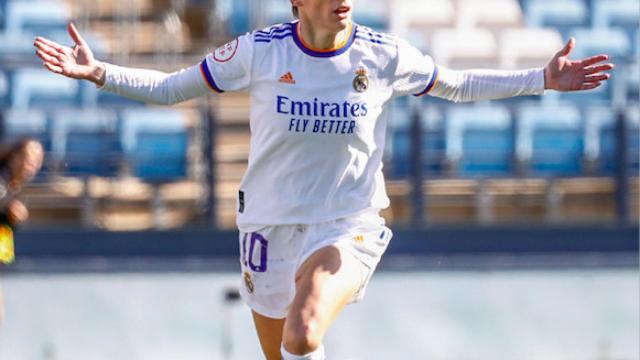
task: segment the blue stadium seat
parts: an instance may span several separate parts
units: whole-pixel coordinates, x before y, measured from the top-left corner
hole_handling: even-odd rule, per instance
[[[378,31],[387,31],[389,28],[389,10],[387,1],[383,0],[359,0],[358,5],[358,10],[353,13],[353,17],[355,22],[361,25],[366,26]]]
[[[33,138],[41,142],[46,152],[51,149],[51,143],[47,116],[45,112],[40,110],[26,109],[9,109],[4,112],[3,134],[6,139],[17,139],[27,137]]]
[[[532,27],[545,27],[549,26],[554,27],[561,32],[564,38],[566,38],[571,28],[587,25],[589,20],[589,13],[588,8],[583,0],[557,0],[553,1],[543,0],[528,0],[525,6],[526,20],[528,25]]]
[[[612,108],[608,107],[594,107],[588,109],[587,114],[585,151],[587,158],[597,163],[596,170],[600,173],[606,175],[610,175],[614,173],[616,168],[616,155],[617,151],[616,142],[616,115]],[[628,167],[631,173],[637,175],[639,170],[640,147],[639,134],[640,108],[637,106],[632,106],[625,111],[627,131],[627,148],[629,159]]]
[[[444,119],[442,113],[433,107],[423,107],[421,111],[422,137],[422,145],[423,175],[427,177],[440,177],[444,175],[445,171],[445,142]],[[388,166],[392,169],[391,178],[405,178],[410,175],[411,163],[411,118],[412,114],[408,105],[399,104],[394,106],[391,110],[391,116],[396,126],[392,127],[391,132],[390,146],[391,150],[391,162]]]
[[[45,69],[39,68],[17,69],[13,74],[11,88],[11,103],[12,107],[21,108],[34,107],[71,107],[79,105],[79,81],[68,78],[52,73]]]
[[[24,60],[26,57],[30,57],[35,60],[36,58],[34,54],[33,40],[33,36],[24,34],[13,34],[4,32],[0,32],[0,51],[0,64],[24,64]]]
[[[121,137],[125,156],[133,175],[149,183],[161,183],[179,180],[187,177],[187,154],[189,138],[184,114],[177,110],[162,108],[145,108],[143,109],[131,109],[123,111],[121,115],[122,121]]]
[[[616,61],[628,61],[631,54],[631,40],[627,34],[623,30],[614,28],[574,28],[568,33],[576,38],[576,47],[572,55],[574,58],[578,59],[603,53],[608,55]]]
[[[506,107],[479,105],[481,106],[454,107],[447,111],[446,136],[446,149],[447,157],[456,167],[457,173],[462,177],[482,178],[493,177],[501,177],[511,175],[515,173],[514,160],[515,147],[511,116]]]
[[[54,0],[34,0],[30,1],[12,0],[7,2],[5,13],[5,31],[12,33],[45,33],[52,30],[64,30],[71,16],[71,10],[69,6],[66,2]]]
[[[582,163],[584,147],[583,125],[578,108],[571,105],[556,105],[558,106],[524,107],[519,110],[517,127],[516,148],[518,160],[524,163],[528,175],[547,177],[577,176],[582,174]]]
[[[600,28],[615,27],[619,27],[630,33],[638,29],[640,25],[640,5],[637,0],[594,0],[593,9],[593,27]]]
[[[60,170],[63,175],[77,177],[88,177],[92,176],[111,177],[117,177],[122,152],[116,125],[116,116],[114,112],[109,110],[90,110],[71,109],[56,111],[52,117],[53,149],[53,155],[62,166]]]
[[[228,27],[229,31],[232,36],[237,36],[245,33],[252,30],[251,13],[251,1],[247,0],[233,0],[229,6],[232,7],[230,12],[228,21],[229,21]]]
[[[115,109],[122,109],[134,107],[141,107],[145,105],[145,103],[140,101],[127,98],[110,92],[104,91],[97,91],[96,98],[98,108],[99,107],[103,107]]]

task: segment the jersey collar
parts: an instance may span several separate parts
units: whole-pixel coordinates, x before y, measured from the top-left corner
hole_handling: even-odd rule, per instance
[[[293,37],[294,41],[299,48],[306,54],[315,57],[323,57],[323,58],[336,56],[341,54],[348,50],[354,41],[355,37],[356,29],[355,30],[356,25],[352,22],[349,23],[349,35],[343,43],[332,49],[323,50],[317,49],[312,48],[310,45],[306,44],[300,35],[299,22],[300,21],[296,21],[293,25],[294,26]]]

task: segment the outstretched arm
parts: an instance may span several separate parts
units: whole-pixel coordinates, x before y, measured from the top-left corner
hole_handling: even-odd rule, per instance
[[[610,78],[610,74],[605,72],[614,68],[613,63],[601,64],[608,59],[608,55],[599,55],[585,59],[574,61],[568,58],[575,45],[575,41],[572,37],[563,49],[554,56],[545,68],[516,71],[494,70],[470,70],[458,71],[440,67],[437,81],[430,95],[458,102],[498,99],[523,95],[540,95],[547,89],[561,91],[577,91],[594,89]]]
[[[73,49],[42,37],[36,37],[34,45],[37,49],[36,54],[44,61],[43,65],[51,72],[72,78],[91,81],[101,88],[119,95],[138,100],[160,104],[172,104],[187,100],[205,94],[208,90],[201,76],[198,65],[169,74],[153,70],[126,68],[104,63],[96,60],[89,46],[72,23],[67,26],[69,34],[75,43]]]

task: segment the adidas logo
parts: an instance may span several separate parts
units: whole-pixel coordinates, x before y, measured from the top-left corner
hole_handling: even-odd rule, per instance
[[[281,76],[279,80],[279,82],[289,84],[294,84],[296,83],[291,72],[287,72],[287,73]]]

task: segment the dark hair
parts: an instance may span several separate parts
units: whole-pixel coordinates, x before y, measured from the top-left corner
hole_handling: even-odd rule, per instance
[[[294,16],[294,17],[298,18],[299,14],[298,16],[298,10],[297,6],[292,6],[292,12]]]

